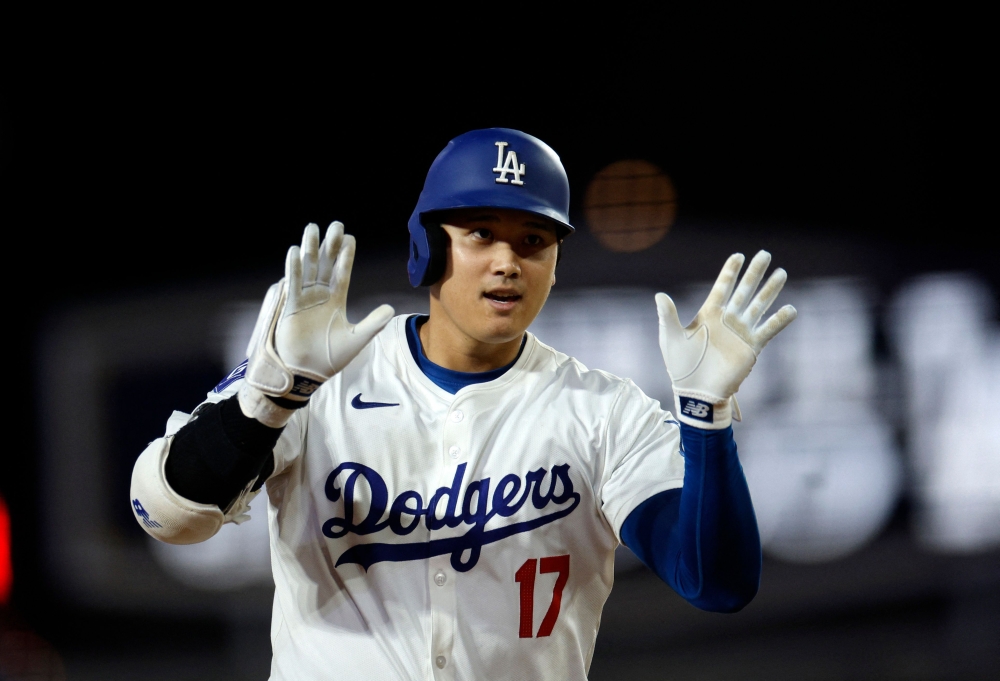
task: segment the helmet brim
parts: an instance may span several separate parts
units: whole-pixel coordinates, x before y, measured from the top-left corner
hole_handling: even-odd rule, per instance
[[[521,211],[542,217],[556,226],[557,234],[560,239],[575,232],[575,227],[561,219],[557,212],[546,206],[530,206],[520,205],[516,206],[502,205],[496,202],[466,202],[443,208],[437,208],[419,213],[419,219],[422,225],[435,224],[440,224],[440,217],[444,214],[454,210],[471,209],[486,209],[490,208]]]

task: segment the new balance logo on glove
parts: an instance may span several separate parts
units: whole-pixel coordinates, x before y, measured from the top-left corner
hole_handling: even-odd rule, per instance
[[[293,386],[290,392],[293,395],[304,397],[310,397],[323,383],[305,377],[296,375],[294,378]]]
[[[681,413],[691,418],[711,423],[713,420],[713,406],[709,403],[689,397],[680,396],[679,399],[681,407]]]

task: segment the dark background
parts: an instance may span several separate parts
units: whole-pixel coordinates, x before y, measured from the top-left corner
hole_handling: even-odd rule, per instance
[[[763,234],[782,232],[852,240],[885,254],[885,267],[870,273],[890,287],[910,272],[970,268],[998,284],[991,242],[977,230],[964,169],[946,160],[945,150],[970,131],[941,117],[943,100],[965,120],[959,99],[949,98],[935,30],[925,17],[873,10],[682,15],[641,13],[587,14],[535,25],[498,9],[498,15],[458,27],[414,28],[420,39],[405,42],[372,27],[338,24],[326,34],[304,18],[292,31],[246,32],[220,24],[156,36],[148,23],[125,38],[111,29],[80,34],[66,17],[60,29],[20,42],[4,78],[0,114],[10,313],[8,341],[10,416],[0,489],[12,512],[15,579],[11,615],[61,649],[132,644],[153,637],[175,637],[179,646],[210,646],[224,635],[218,623],[126,618],[65,602],[44,576],[39,538],[36,392],[60,388],[34,382],[35,342],[45,316],[82,301],[259,276],[280,277],[284,251],[307,223],[341,219],[358,239],[359,259],[399,257],[399,283],[405,282],[406,224],[430,162],[451,137],[477,127],[514,127],[540,137],[560,153],[572,181],[573,217],[585,231],[579,203],[591,175],[615,159],[642,158],[656,163],[672,177],[679,193],[678,231],[688,224],[720,223]]]

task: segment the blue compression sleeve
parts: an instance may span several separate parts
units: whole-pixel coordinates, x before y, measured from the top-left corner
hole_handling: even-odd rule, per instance
[[[731,427],[724,430],[712,431],[681,425],[685,471],[683,487],[659,493],[646,500],[630,513],[621,529],[622,540],[640,559],[687,601],[700,609],[717,612],[735,612],[746,606],[758,592],[761,570],[761,545],[755,516],[747,484],[739,461]]]

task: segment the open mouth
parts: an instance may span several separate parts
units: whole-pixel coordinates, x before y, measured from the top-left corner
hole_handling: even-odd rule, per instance
[[[521,295],[510,293],[487,292],[482,295],[488,299],[500,303],[511,303],[519,301],[522,297]]]

